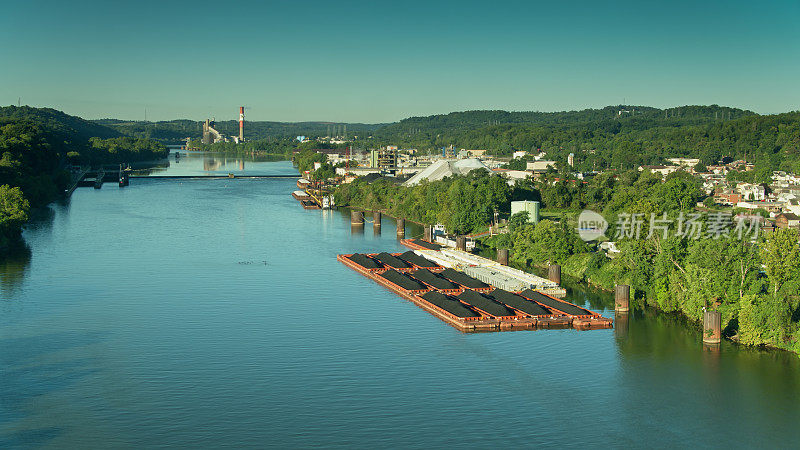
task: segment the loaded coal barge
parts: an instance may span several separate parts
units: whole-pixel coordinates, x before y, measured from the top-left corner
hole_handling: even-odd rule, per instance
[[[410,250],[404,253],[344,254],[336,256],[339,261],[367,277],[387,287],[447,323],[463,331],[492,331],[516,329],[547,328],[567,328],[571,326],[580,329],[612,327],[612,321],[598,314],[542,292],[531,289],[513,292],[489,284],[453,268],[445,267],[419,250]]]

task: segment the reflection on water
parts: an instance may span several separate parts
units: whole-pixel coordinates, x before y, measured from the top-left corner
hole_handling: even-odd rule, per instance
[[[291,161],[284,160],[281,156],[271,155],[245,155],[198,152],[187,152],[183,151],[172,153],[181,156],[165,162],[163,166],[148,170],[136,171],[136,174],[196,176],[207,175],[226,175],[230,173],[241,176],[252,175],[280,175],[297,174],[297,170],[293,166]]]
[[[209,156],[203,159],[203,170],[208,171],[214,171],[218,169],[223,166],[223,161],[214,159],[214,158]]]
[[[630,312],[623,312],[621,313],[615,312],[614,317],[614,334],[617,341],[623,340],[627,339],[628,331],[628,325],[630,317]]]
[[[30,249],[23,241],[8,249],[5,255],[0,256],[0,292],[5,298],[9,298],[21,285],[24,280],[26,275],[26,271],[30,264],[32,254]]]

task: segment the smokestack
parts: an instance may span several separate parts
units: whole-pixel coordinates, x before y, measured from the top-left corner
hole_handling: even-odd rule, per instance
[[[240,105],[239,120],[239,141],[243,143],[243,135],[244,115],[244,107]]]

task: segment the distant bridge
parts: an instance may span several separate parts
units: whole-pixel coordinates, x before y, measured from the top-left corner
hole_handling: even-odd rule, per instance
[[[127,186],[129,179],[196,179],[284,179],[291,178],[296,179],[300,175],[285,174],[263,175],[238,175],[233,173],[225,175],[130,175],[128,171],[110,172],[104,172],[102,169],[98,171],[92,171],[85,169],[80,174],[76,174],[74,180],[64,193],[68,197],[79,187],[88,187],[93,186],[97,189],[101,188],[104,182],[119,182],[120,187]]]

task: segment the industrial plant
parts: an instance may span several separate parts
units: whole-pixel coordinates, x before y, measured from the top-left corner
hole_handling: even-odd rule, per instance
[[[206,119],[203,125],[202,144],[211,144],[219,142],[227,142],[232,141],[236,143],[244,142],[244,106],[240,106],[239,111],[239,132],[238,136],[233,135],[229,137],[222,134],[215,128],[216,124],[215,119]]]

